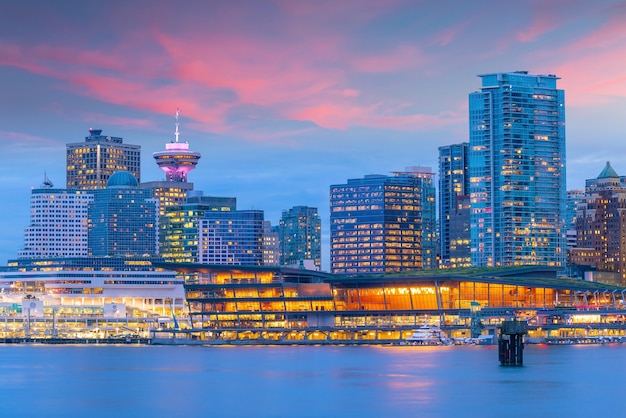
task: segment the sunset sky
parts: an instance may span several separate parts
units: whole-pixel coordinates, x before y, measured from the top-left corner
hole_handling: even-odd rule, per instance
[[[437,167],[438,146],[468,141],[468,94],[480,88],[479,74],[520,70],[560,76],[558,87],[565,90],[568,189],[584,189],[584,179],[596,177],[608,159],[619,175],[626,175],[626,1],[555,0],[525,1],[491,0],[453,1],[379,0],[171,1],[149,0],[70,1],[0,0],[0,182],[4,201],[0,206],[0,265],[15,257],[23,244],[23,229],[28,225],[30,189],[41,184],[45,171],[55,186],[65,187],[65,143],[83,141],[90,128],[102,129],[105,135],[122,136],[125,143],[142,145],[142,182],[164,179],[151,155],[174,138],[174,112],[181,108],[180,137],[203,156],[188,178],[207,195],[237,197],[239,209],[264,209],[266,219],[276,224],[282,211],[297,205],[318,206],[323,228],[323,265],[328,266],[329,185],[370,174],[385,174],[416,165]]]

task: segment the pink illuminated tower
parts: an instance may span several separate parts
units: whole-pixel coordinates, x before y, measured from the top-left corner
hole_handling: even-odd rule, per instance
[[[155,159],[157,164],[166,174],[166,181],[170,182],[183,183],[187,183],[187,176],[189,171],[195,168],[201,156],[201,153],[190,151],[188,142],[179,142],[179,119],[180,109],[176,110],[176,120],[175,141],[166,144],[166,150],[153,153]]]

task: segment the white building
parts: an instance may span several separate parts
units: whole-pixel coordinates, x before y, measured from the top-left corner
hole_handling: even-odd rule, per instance
[[[24,248],[18,251],[18,258],[41,258],[86,256],[88,252],[87,244],[88,224],[87,208],[89,203],[93,201],[93,195],[83,191],[68,189],[54,189],[51,182],[46,178],[40,189],[32,189],[30,205],[30,225],[25,228],[24,239]]]

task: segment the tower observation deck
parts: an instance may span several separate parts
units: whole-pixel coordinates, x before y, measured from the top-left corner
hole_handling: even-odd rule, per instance
[[[166,174],[166,180],[170,182],[187,182],[187,176],[189,171],[195,168],[201,156],[199,152],[190,151],[188,142],[179,142],[179,116],[180,112],[177,108],[176,115],[176,122],[175,141],[166,144],[166,150],[153,153],[153,156],[157,164]]]

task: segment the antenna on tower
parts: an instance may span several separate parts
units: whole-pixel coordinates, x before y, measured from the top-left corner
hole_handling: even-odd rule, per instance
[[[175,142],[178,143],[179,141],[179,134],[180,136],[179,127],[179,116],[181,112],[182,111],[178,108],[177,107],[175,116],[176,120],[175,124],[176,128],[175,133]]]

